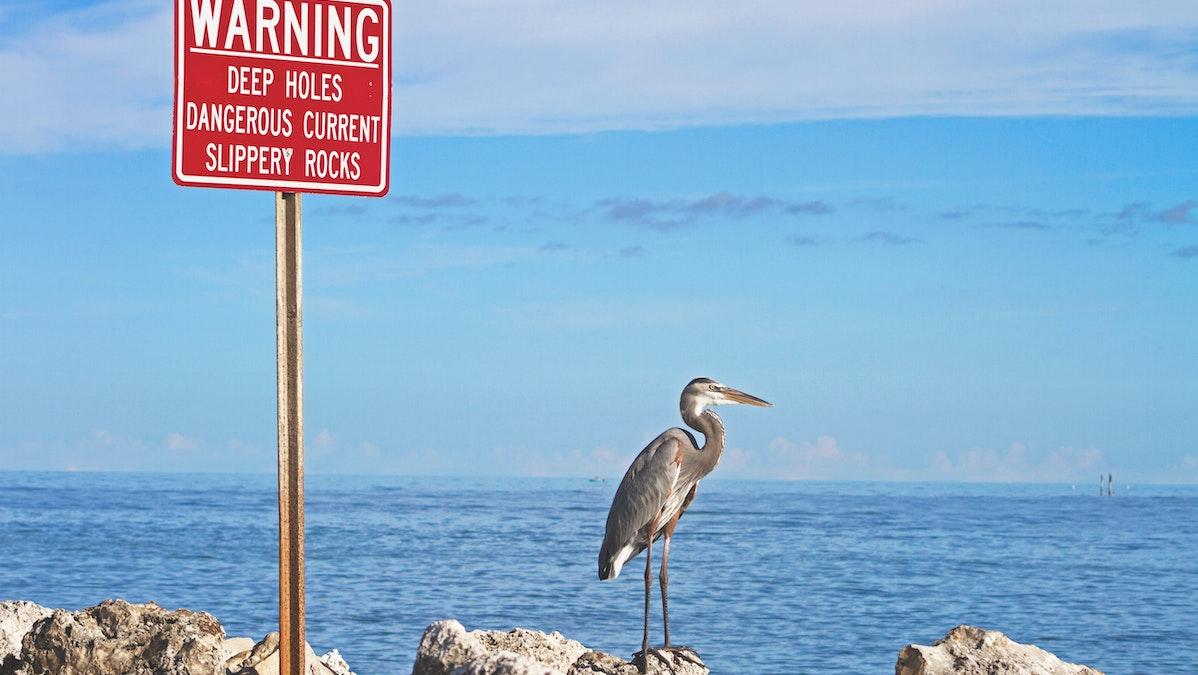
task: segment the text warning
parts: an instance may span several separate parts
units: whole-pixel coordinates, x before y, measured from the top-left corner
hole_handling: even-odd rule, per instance
[[[381,196],[388,191],[391,95],[391,0],[176,0],[176,80],[174,108],[173,176],[179,185]]]

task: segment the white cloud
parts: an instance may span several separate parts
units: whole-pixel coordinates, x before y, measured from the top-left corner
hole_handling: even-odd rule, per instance
[[[62,14],[31,28],[24,34],[0,38],[0,91],[4,91],[4,103],[0,107],[0,152],[21,153],[74,148],[111,147],[122,148],[169,147],[173,79],[171,54],[173,17],[170,4],[151,0],[120,0]]]
[[[740,448],[730,448],[722,462],[729,474],[745,477],[814,480],[860,480],[884,478],[890,475],[883,466],[878,466],[878,461],[864,451],[844,451],[834,437],[824,435],[818,437],[814,442],[805,440],[797,443],[781,436],[774,438],[764,449],[747,451]]]
[[[1051,450],[1043,454],[1031,452],[1022,443],[1012,443],[1006,450],[998,451],[991,449],[972,449],[951,454],[941,451],[934,453],[931,459],[931,468],[935,471],[937,479],[990,482],[1067,482],[1087,479],[1092,473],[1107,470],[1103,454],[1100,449],[1067,447]]]
[[[308,444],[313,457],[326,457],[334,453],[337,445],[336,440],[328,428],[323,428],[314,436]]]
[[[600,4],[552,0],[485,0],[474,2],[399,2],[395,4],[396,126],[398,133],[542,133],[918,114],[983,115],[1040,114],[1189,114],[1198,111],[1198,75],[1192,45],[1198,26],[1198,5],[1188,0],[1130,3],[1119,0],[1055,0],[884,3],[873,0],[769,1],[747,4],[708,0],[659,4],[617,0]],[[166,147],[169,137],[172,71],[172,4],[153,0],[114,0],[92,8],[70,12],[0,39],[0,152],[38,152],[75,146]]]
[[[173,451],[192,451],[200,448],[203,444],[197,439],[188,437],[178,432],[172,432],[167,435],[164,442],[167,449]]]
[[[1012,443],[1006,450],[972,449],[955,452],[938,451],[928,455],[925,464],[898,464],[888,454],[843,449],[834,437],[823,435],[814,440],[795,442],[780,436],[761,449],[730,448],[723,459],[721,472],[731,476],[809,480],[955,481],[980,482],[1069,482],[1088,479],[1092,473],[1109,470],[1102,451],[1096,448],[1063,447],[1043,452],[1032,451],[1022,443]]]
[[[534,451],[522,448],[497,448],[492,452],[497,472],[508,475],[544,477],[551,476],[621,478],[637,453],[617,450],[607,446],[600,446],[587,450],[576,448],[551,452]]]

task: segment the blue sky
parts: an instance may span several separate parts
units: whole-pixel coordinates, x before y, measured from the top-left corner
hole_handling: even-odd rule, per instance
[[[864,3],[762,4],[734,17],[719,3],[653,9],[621,4],[603,13],[572,2],[398,7],[396,113],[391,195],[384,199],[305,196],[306,427],[309,471],[618,476],[636,450],[677,419],[677,393],[692,376],[709,375],[775,402],[775,409],[725,409],[731,448],[717,473],[725,476],[836,479],[1093,481],[1100,470],[1130,482],[1198,480],[1198,114],[1198,8],[1182,2],[1081,12],[1082,3],[1014,4],[1001,14],[976,4],[895,8]],[[274,459],[273,197],[269,193],[178,188],[169,179],[170,11],[152,2],[15,3],[0,10],[0,197],[0,469],[272,471]]]

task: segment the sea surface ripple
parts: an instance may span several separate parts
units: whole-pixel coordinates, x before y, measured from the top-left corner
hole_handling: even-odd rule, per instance
[[[894,483],[751,482],[705,480],[692,509],[682,518],[671,552],[671,623],[673,640],[696,647],[715,673],[892,673],[898,649],[910,642],[928,644],[959,623],[979,624],[1111,673],[1194,673],[1198,648],[1198,486],[1116,486],[1118,495],[1099,499],[1095,485]],[[359,675],[407,674],[423,629],[432,621],[453,616],[470,628],[558,630],[593,647],[626,657],[640,646],[643,556],[629,563],[617,581],[599,583],[595,567],[605,517],[616,483],[571,479],[500,479],[310,476],[307,482],[307,588],[309,640],[319,652],[338,647]],[[263,636],[277,622],[277,512],[274,476],[0,472],[0,599],[26,599],[53,607],[81,608],[109,597],[210,611],[222,621],[230,635]],[[661,641],[660,598],[654,590],[652,636]]]

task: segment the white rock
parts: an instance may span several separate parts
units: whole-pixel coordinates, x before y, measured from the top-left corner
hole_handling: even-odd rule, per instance
[[[1086,666],[1063,662],[1053,654],[1036,646],[1014,642],[1001,632],[960,624],[932,646],[908,645],[900,651],[895,671],[896,675],[1103,675],[1099,671]]]
[[[457,620],[437,621],[428,627],[421,641],[413,669],[413,675],[639,675],[639,671],[627,662],[614,656],[589,650],[584,645],[557,632],[547,633],[519,628],[509,631],[466,631]],[[675,675],[708,675],[707,667],[677,660],[668,665],[651,658],[649,665],[649,673],[671,673]]]
[[[483,657],[473,659],[451,671],[451,675],[567,675],[564,671],[552,668],[532,658],[512,652],[500,650],[489,654]]]
[[[488,652],[503,651],[515,653],[526,657],[558,671],[567,671],[581,655],[590,650],[579,642],[565,637],[559,632],[555,631],[549,634],[521,628],[516,628],[509,632],[495,631],[473,631],[472,633]]]
[[[487,651],[477,637],[468,632],[457,620],[436,621],[428,627],[421,639],[412,673],[414,675],[448,675],[456,668],[464,665],[474,659],[487,657]]]
[[[247,637],[234,637],[225,639],[221,646],[222,652],[222,656],[226,663],[235,660],[239,662],[245,658],[255,645],[255,641],[251,638]]]
[[[347,663],[337,649],[335,649],[319,657],[322,663],[337,675],[356,675],[350,669]]]
[[[247,653],[244,652],[235,656],[226,663],[226,669],[230,675],[279,675],[279,633],[273,632],[268,634]],[[305,667],[307,675],[353,675],[337,653],[337,659],[344,668],[342,672],[335,671],[315,654],[310,645],[306,644]]]
[[[6,601],[0,603],[0,664],[4,661],[7,656],[19,657],[21,650],[21,642],[24,636],[30,632],[34,623],[52,614],[53,610],[27,601]]]

